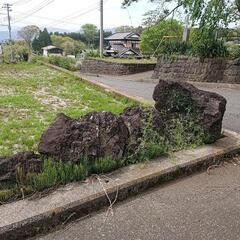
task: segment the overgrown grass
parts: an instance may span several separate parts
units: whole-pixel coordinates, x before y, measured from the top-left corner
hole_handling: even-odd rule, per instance
[[[16,64],[0,64],[0,156],[14,154],[18,152],[28,150],[35,151],[37,148],[37,144],[42,133],[46,128],[55,118],[57,113],[62,112],[71,117],[76,118],[92,111],[110,111],[118,115],[126,107],[135,103],[128,99],[115,96],[109,93],[103,92],[99,88],[88,85],[77,78],[41,65],[26,63],[20,63]]]
[[[58,186],[67,184],[67,183],[80,181],[93,174],[100,174],[109,172],[114,170],[122,166],[124,162],[114,160],[110,157],[105,157],[94,161],[90,161],[85,159],[78,163],[57,161],[53,159],[45,159],[43,163],[42,169],[40,173],[35,173],[31,172],[27,173],[24,173],[23,169],[19,166],[17,170],[17,177],[15,182],[11,183],[7,183],[3,185],[0,185],[0,203],[4,203],[8,201],[16,199],[22,196],[22,195],[26,196],[30,194],[30,193],[42,191],[46,189]]]

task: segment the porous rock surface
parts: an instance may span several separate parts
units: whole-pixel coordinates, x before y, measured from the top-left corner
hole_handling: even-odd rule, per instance
[[[5,181],[16,180],[16,175],[18,166],[19,168],[20,166],[25,173],[26,173],[30,171],[33,172],[40,172],[42,165],[42,160],[39,155],[37,155],[32,152],[23,152],[12,156],[6,157],[0,157],[0,182]]]
[[[195,117],[196,122],[201,126],[207,139],[206,143],[212,143],[221,137],[222,127],[222,122],[226,107],[227,102],[225,98],[220,95],[216,93],[200,90],[189,83],[176,81],[168,81],[160,80],[158,84],[154,89],[153,98],[155,101],[155,108],[159,111],[163,118],[166,117],[164,114],[173,118],[178,116],[179,113],[184,114],[188,114],[189,106],[195,107],[196,112]],[[181,99],[177,102],[171,103],[172,92],[177,92]]]
[[[39,147],[38,149],[41,154],[54,157],[60,160],[67,161],[69,160],[74,161],[78,161],[85,157],[92,158],[98,158],[106,156],[110,156],[114,159],[121,159],[124,155],[125,147],[129,137],[128,134],[128,130],[122,119],[109,112],[92,112],[78,119],[72,119],[62,114],[59,115],[56,120],[43,134],[40,140]]]
[[[161,117],[158,111],[154,108],[150,107],[145,108],[138,106],[134,106],[136,107],[127,107],[120,116],[126,126],[127,126],[129,134],[129,138],[126,147],[126,153],[128,154],[132,154],[135,152],[139,145],[143,136],[144,128],[147,123],[148,116],[153,119],[151,119],[152,127],[161,134],[162,126],[162,124]]]

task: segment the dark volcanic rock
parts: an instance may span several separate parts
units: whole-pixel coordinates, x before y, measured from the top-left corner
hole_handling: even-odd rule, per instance
[[[206,142],[210,143],[214,142],[221,137],[222,124],[223,116],[225,112],[226,106],[226,99],[223,97],[215,93],[200,90],[190,84],[183,82],[168,81],[160,80],[158,85],[156,86],[153,94],[153,98],[155,101],[155,107],[160,113],[163,118],[172,118],[177,117],[181,114],[185,116],[190,113],[194,115],[196,121],[202,128],[205,134],[206,138]]]
[[[19,153],[15,155],[7,157],[0,157],[0,182],[2,181],[15,180],[16,178],[16,172],[18,167],[21,167],[25,173],[30,172],[28,171],[35,172],[40,172],[42,165],[42,160],[41,160],[39,155],[37,155],[32,152],[22,152],[24,153]]]
[[[59,115],[55,122],[43,133],[39,145],[39,153],[46,155],[51,156],[64,161],[78,161],[85,157],[94,158],[98,158],[106,156],[110,156],[114,159],[120,159],[124,156],[125,148],[128,138],[128,130],[121,118],[118,118],[113,114],[109,112],[92,112],[79,119],[70,119],[63,114]]]
[[[127,143],[126,152],[127,152],[131,154],[134,153],[138,146],[140,142],[139,141],[143,134],[143,120],[142,122],[143,115],[143,111],[141,107],[139,106],[135,107],[130,107],[126,108],[120,116],[126,126],[127,126],[129,134],[128,145]]]
[[[144,129],[148,123],[146,123],[147,120],[150,116],[150,124],[152,124],[153,129],[160,133],[162,128],[162,123],[159,112],[154,108],[151,107],[145,108],[138,106],[134,107],[130,107],[126,108],[120,116],[124,123],[127,127],[129,132],[129,136],[128,143],[126,148],[126,152],[129,154],[133,154],[137,149],[140,143],[143,136]]]

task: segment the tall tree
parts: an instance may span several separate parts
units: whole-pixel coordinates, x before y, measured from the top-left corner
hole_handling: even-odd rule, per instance
[[[47,30],[45,27],[43,31],[40,31],[39,36],[35,38],[34,39],[32,44],[33,50],[40,53],[41,52],[43,47],[45,47],[49,45],[52,45],[52,41],[50,35]]]
[[[95,38],[97,37],[98,31],[97,26],[96,26],[93,24],[86,24],[81,27],[83,31],[87,42],[89,46],[93,46]]]
[[[33,39],[37,37],[39,34],[40,30],[37,26],[33,25],[29,25],[29,26],[24,27],[19,31],[18,32],[18,36],[24,40],[27,44],[29,51],[30,56],[32,53],[32,43]]]

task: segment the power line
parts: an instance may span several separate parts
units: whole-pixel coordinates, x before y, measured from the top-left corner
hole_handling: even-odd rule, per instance
[[[79,25],[78,23],[72,23],[74,22],[65,21],[60,19],[56,19],[47,17],[40,16],[38,15],[34,15],[30,17],[32,17],[35,18],[48,20],[59,23],[59,22],[72,25],[76,25],[80,26]],[[15,12],[24,16],[24,13],[23,12],[13,11]]]
[[[60,22],[62,20],[66,21],[65,20],[69,21],[67,20],[69,20],[78,18],[87,14],[98,9],[99,5],[100,4],[93,3],[95,4],[92,4],[86,8],[81,10],[80,13],[78,10],[76,13],[76,11],[70,14],[69,14],[62,18],[61,18]],[[52,25],[55,26],[56,26],[60,24],[61,23],[57,23],[57,24]]]
[[[19,0],[17,1],[12,3],[12,5],[15,5],[13,6],[18,5],[23,5],[28,3],[32,1],[33,0]]]
[[[55,1],[56,0],[45,0],[43,1],[37,6],[33,8],[27,12],[26,16],[22,17],[23,18],[17,19],[17,20],[12,23],[14,23],[22,21],[22,20],[27,18],[38,12],[49,5]]]

